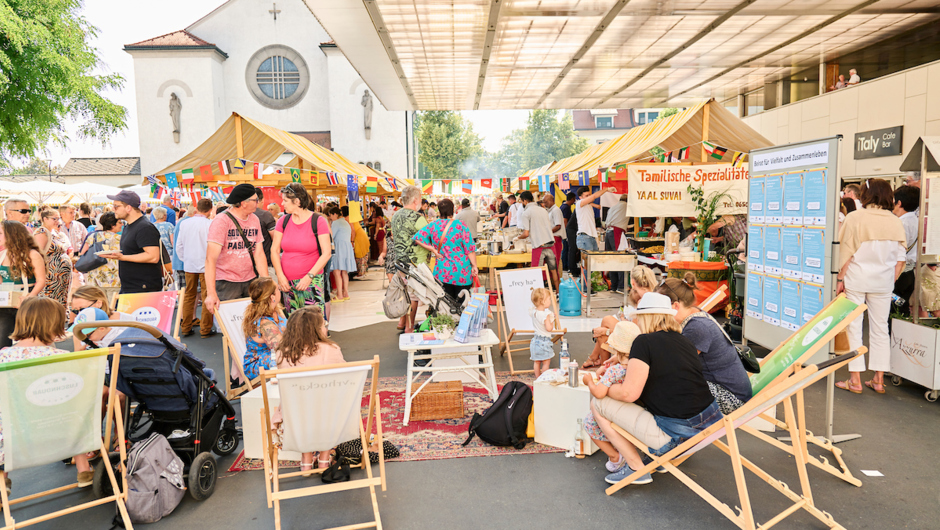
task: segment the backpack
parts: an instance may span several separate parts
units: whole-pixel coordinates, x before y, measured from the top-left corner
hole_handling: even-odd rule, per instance
[[[499,446],[511,446],[518,450],[526,446],[528,420],[533,404],[532,392],[529,386],[521,382],[511,381],[503,387],[495,403],[482,414],[475,413],[469,425],[469,438],[461,445],[466,446],[475,435],[488,444]]]
[[[382,304],[384,312],[387,318],[392,319],[396,319],[408,314],[411,308],[411,301],[401,274],[395,274],[390,281],[384,298]]]
[[[153,433],[150,437],[134,444],[128,454],[127,485],[128,489],[126,503],[126,508],[131,521],[135,523],[152,523],[171,513],[181,501],[185,493],[183,474],[184,468],[182,460],[175,454],[166,438],[158,433]]]

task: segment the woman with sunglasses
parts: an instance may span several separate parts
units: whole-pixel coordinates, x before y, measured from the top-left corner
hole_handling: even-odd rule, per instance
[[[280,191],[285,215],[278,220],[272,237],[271,260],[276,273],[278,285],[281,291],[287,294],[288,302],[285,306],[288,313],[306,306],[317,305],[328,315],[326,304],[330,301],[324,269],[332,254],[330,228],[326,218],[311,211],[313,205],[309,195],[301,183],[290,183]],[[315,236],[312,223],[317,223]]]
[[[28,289],[27,298],[39,296],[46,284],[46,275],[45,262],[33,238],[26,227],[20,222],[7,220],[0,223],[0,245],[4,250],[0,251],[0,279],[2,283],[0,290],[13,291]],[[0,308],[0,347],[7,347],[13,345],[10,337],[15,327],[17,308]]]
[[[60,303],[62,307],[66,307],[72,274],[72,265],[68,255],[71,244],[66,236],[59,231],[60,218],[58,210],[46,209],[40,213],[41,225],[35,231],[33,235],[36,244],[46,261],[46,284],[40,295],[53,299]]]

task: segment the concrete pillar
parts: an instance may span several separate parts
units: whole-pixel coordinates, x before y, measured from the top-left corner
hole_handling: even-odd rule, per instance
[[[827,71],[825,62],[820,62],[819,69],[819,95],[822,95],[826,93],[827,86],[826,85],[826,75]]]
[[[744,94],[738,94],[737,96],[738,118],[742,118],[746,116],[746,98]]]

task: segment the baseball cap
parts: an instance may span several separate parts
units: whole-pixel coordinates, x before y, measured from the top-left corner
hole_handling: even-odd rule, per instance
[[[141,203],[140,195],[130,190],[124,190],[114,195],[107,195],[107,198],[114,201],[119,201],[135,208],[139,208]]]
[[[87,322],[104,321],[108,321],[109,318],[106,312],[99,308],[89,307],[80,311],[76,316],[73,325],[66,330],[71,333],[77,325],[83,331],[96,329],[93,327],[83,328],[79,325]]]

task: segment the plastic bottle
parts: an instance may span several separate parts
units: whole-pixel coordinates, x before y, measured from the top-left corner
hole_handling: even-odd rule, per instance
[[[904,299],[897,295],[892,293],[892,300],[894,304],[895,305],[899,307],[904,305]]]
[[[559,368],[566,373],[568,369],[568,365],[570,361],[570,356],[568,351],[568,347],[566,338],[562,338],[562,343],[561,352],[559,358]]]
[[[574,449],[575,457],[580,459],[585,458],[585,441],[583,427],[582,418],[578,418],[577,431],[576,430]]]

